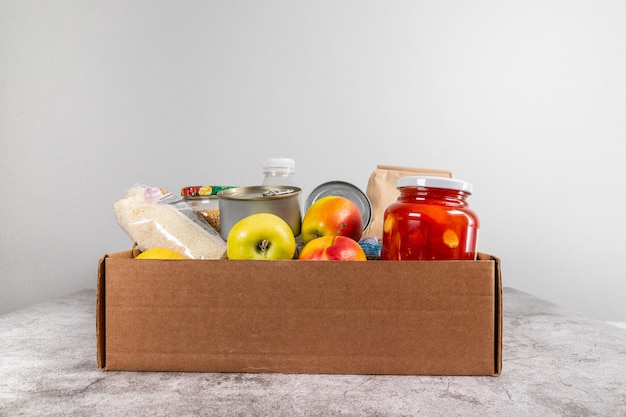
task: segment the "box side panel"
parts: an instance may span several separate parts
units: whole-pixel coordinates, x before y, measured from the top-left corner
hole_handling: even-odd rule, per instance
[[[503,345],[502,341],[503,323],[503,301],[502,292],[503,294],[501,271],[501,261],[499,257],[483,253],[478,253],[477,260],[488,260],[493,262],[494,272],[493,276],[494,280],[494,302],[495,306],[494,325],[494,350],[495,354],[494,359],[494,371],[493,376],[497,376],[500,375],[502,366],[502,357]]]
[[[106,314],[105,291],[106,275],[106,260],[110,258],[133,259],[133,254],[131,250],[127,251],[117,252],[103,255],[99,260],[98,265],[97,287],[96,306],[96,329],[97,351],[97,364],[99,369],[104,370],[106,369],[106,322],[105,318]]]
[[[502,290],[501,263],[500,259],[496,257],[492,257],[494,264],[496,289],[495,293],[496,299],[496,306],[495,329],[495,355],[496,353],[494,372],[494,376],[500,375],[502,369],[503,335],[503,303]]]
[[[96,309],[96,328],[97,350],[97,364],[99,369],[105,369],[106,350],[105,349],[105,313],[104,294],[105,272],[105,265],[106,255],[100,258],[98,265],[98,267]]]
[[[162,261],[109,258],[106,269],[106,368],[110,370],[144,370],[230,372],[294,372],[317,373],[475,375],[493,375],[495,359],[494,354],[496,293],[493,261],[457,262],[330,262],[282,261],[266,262],[244,261]]]

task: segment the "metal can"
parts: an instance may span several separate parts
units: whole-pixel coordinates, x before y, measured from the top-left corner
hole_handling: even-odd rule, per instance
[[[365,193],[356,186],[347,182],[341,181],[330,181],[320,185],[313,190],[308,197],[305,204],[305,212],[316,201],[327,196],[342,196],[352,201],[358,208],[362,216],[363,224],[363,231],[370,225],[372,214],[372,205],[370,200]]]
[[[223,190],[218,193],[220,216],[220,234],[226,240],[231,228],[240,220],[255,213],[270,213],[281,217],[290,227],[295,237],[300,236],[301,220],[300,198],[301,188],[290,186],[268,185],[266,186],[258,186],[240,187]]]

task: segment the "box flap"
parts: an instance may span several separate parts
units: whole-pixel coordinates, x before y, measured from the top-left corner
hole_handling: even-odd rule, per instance
[[[105,260],[107,256],[106,254],[99,259],[98,266],[96,310],[96,327],[97,349],[97,363],[99,369],[105,369],[105,357],[106,359],[105,350],[105,306],[104,302],[105,268]]]
[[[130,259],[134,258],[134,250],[127,250],[104,255],[99,259],[98,266],[96,312],[96,328],[97,350],[97,360],[98,368],[102,370],[106,370],[106,306],[105,302],[106,272],[106,258],[123,259]]]
[[[502,367],[503,335],[503,303],[502,290],[501,261],[498,257],[490,255],[490,259],[494,262],[494,277],[496,281],[496,319],[495,328],[496,334],[495,341],[496,345],[495,348],[496,356],[495,371],[494,376],[500,375]]]

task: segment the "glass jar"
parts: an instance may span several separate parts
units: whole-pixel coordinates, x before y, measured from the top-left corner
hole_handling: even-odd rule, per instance
[[[400,178],[396,184],[400,192],[398,199],[385,210],[384,217],[381,259],[388,260],[472,260],[476,258],[476,248],[479,220],[477,216],[468,206],[467,199],[472,193],[472,185],[462,180],[440,177],[411,176]]]
[[[181,189],[181,194],[186,202],[191,206],[193,210],[197,212],[219,233],[220,231],[220,221],[219,200],[217,193],[222,190],[235,187],[229,186],[189,186]]]

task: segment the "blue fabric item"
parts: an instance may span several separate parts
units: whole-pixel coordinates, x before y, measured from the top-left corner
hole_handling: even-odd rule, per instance
[[[359,244],[367,256],[380,256],[381,250],[381,244],[376,237],[370,237],[360,241]]]

